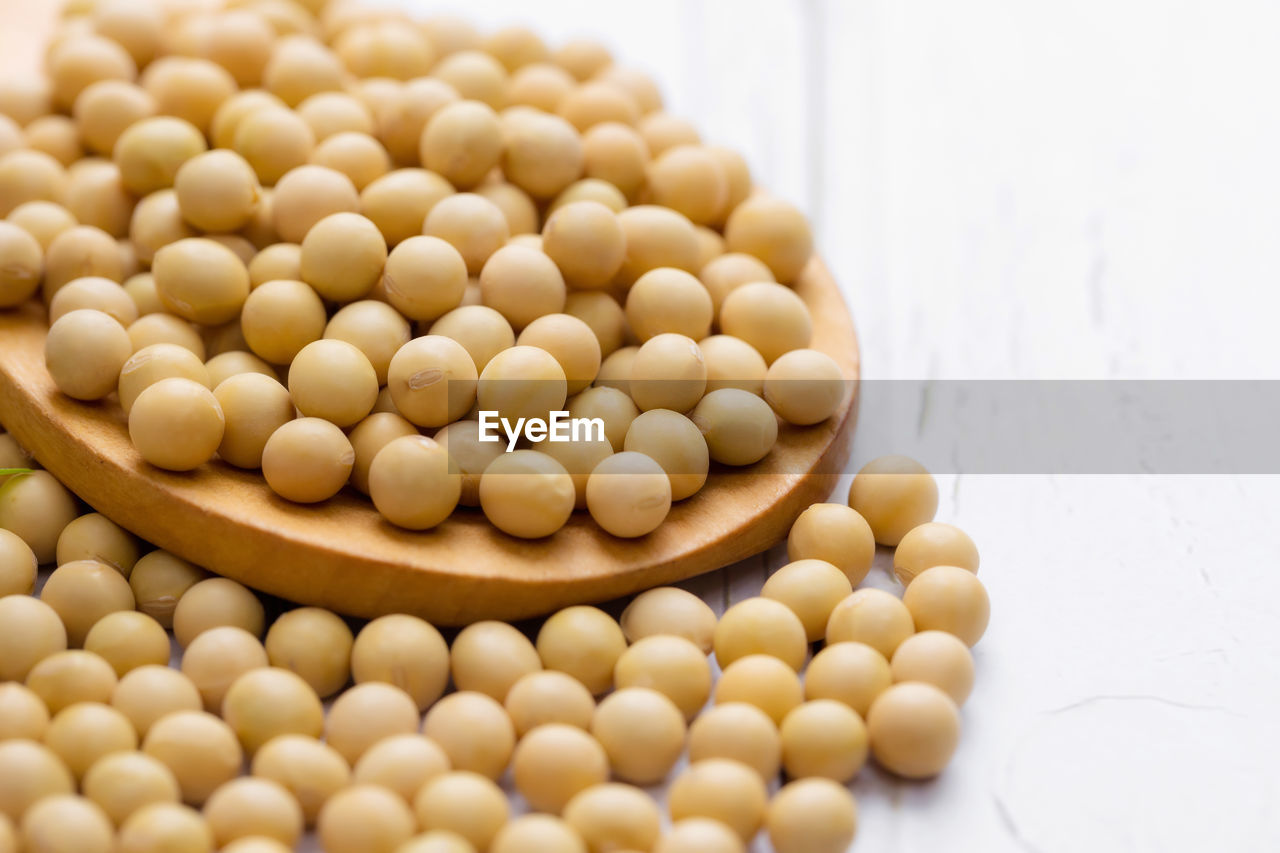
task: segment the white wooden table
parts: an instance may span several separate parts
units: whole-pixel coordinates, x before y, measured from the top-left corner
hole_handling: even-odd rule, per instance
[[[708,138],[741,146],[760,180],[809,211],[859,326],[866,376],[875,379],[1227,378],[1280,376],[1275,329],[1280,242],[1280,113],[1276,105],[1278,6],[1265,0],[1090,0],[1069,4],[1006,0],[648,0],[642,3],[546,0],[536,5],[494,1],[452,6],[490,24],[524,20],[553,39],[592,33],[659,78],[672,111],[695,118]],[[869,769],[854,783],[862,822],[855,848],[872,852],[1275,849],[1280,843],[1275,705],[1280,696],[1280,478],[1263,476],[1057,476],[1033,473],[1021,476],[943,476],[939,516],[974,535],[993,604],[992,628],[977,649],[978,685],[963,711],[963,742],[951,768],[930,785],[897,783]],[[777,551],[687,585],[719,607],[757,593],[766,574],[786,558]],[[869,447],[855,440],[855,466],[893,447]],[[888,575],[877,569],[870,582],[890,587]]]

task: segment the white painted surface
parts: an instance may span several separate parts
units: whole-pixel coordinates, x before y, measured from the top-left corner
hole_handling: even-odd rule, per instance
[[[531,18],[551,38],[591,32],[660,79],[672,111],[695,118],[710,139],[739,145],[761,181],[813,214],[821,248],[845,289],[861,334],[866,375],[875,378],[1276,378],[1280,365],[1273,333],[1280,246],[1280,119],[1273,91],[1280,65],[1275,45],[1280,9],[1265,0],[1084,2],[891,0],[653,0],[627,4],[564,0],[453,5],[492,23]],[[977,649],[978,687],[964,709],[964,739],[952,767],[931,785],[899,783],[869,769],[856,780],[861,826],[855,850],[925,853],[960,851],[1247,850],[1280,847],[1274,706],[1280,695],[1280,534],[1274,521],[1280,485],[1275,477],[1026,477],[944,476],[939,518],[964,526],[978,542],[993,606],[992,628]],[[717,606],[753,595],[785,557],[778,551],[687,585]],[[876,569],[870,582],[891,588],[888,574]],[[854,442],[857,465],[873,451]]]

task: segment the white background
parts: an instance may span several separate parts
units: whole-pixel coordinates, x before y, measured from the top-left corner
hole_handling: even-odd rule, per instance
[[[671,111],[695,119],[708,139],[740,146],[761,181],[807,210],[857,322],[868,378],[1278,378],[1280,367],[1275,335],[1280,237],[1280,8],[1271,2],[972,0],[691,0],[490,2],[416,5],[458,9],[487,23],[530,22],[552,40],[590,33],[660,79]],[[1280,692],[1280,479],[1264,477],[1039,477],[943,476],[940,518],[968,529],[982,552],[981,574],[994,602],[991,629],[977,648],[978,686],[963,711],[963,742],[952,766],[933,784],[899,784],[868,768],[854,784],[862,823],[854,849],[872,851],[1262,850],[1280,848],[1277,709]],[[753,594],[785,557],[775,553],[688,584],[719,608]],[[854,467],[887,449],[855,442]],[[893,588],[879,568],[870,582]]]

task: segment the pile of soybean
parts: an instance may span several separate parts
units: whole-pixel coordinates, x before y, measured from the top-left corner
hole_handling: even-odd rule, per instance
[[[80,401],[119,400],[140,457],[163,470],[190,471],[217,457],[234,466],[259,470],[278,495],[301,504],[327,500],[349,483],[401,528],[429,530],[462,505],[480,506],[495,526],[519,538],[550,536],[583,508],[610,534],[634,538],[656,529],[676,502],[699,491],[711,463],[750,466],[770,454],[781,421],[804,426],[821,423],[839,409],[847,384],[835,360],[813,348],[809,309],[792,288],[812,260],[811,228],[797,208],[755,186],[745,160],[730,148],[704,143],[693,124],[667,112],[650,77],[618,65],[599,43],[573,40],[554,49],[525,27],[480,34],[465,22],[322,0],[244,0],[221,7],[173,0],[72,1],[47,51],[45,73],[0,82],[0,309],[43,298],[51,322],[45,362],[59,390]],[[560,411],[605,422],[605,437],[513,451],[478,441],[478,411],[495,411],[512,422]]]
[[[974,544],[960,528],[933,521],[939,495],[933,477],[912,460],[884,456],[859,471],[845,504],[814,504],[797,519],[787,542],[789,562],[770,577],[760,593],[716,615],[704,601],[676,587],[652,589],[634,598],[617,619],[595,606],[572,606],[523,631],[502,622],[475,622],[451,638],[414,615],[388,615],[359,625],[314,606],[277,611],[244,586],[145,545],[98,513],[82,514],[75,498],[42,469],[10,477],[0,487],[0,853],[280,853],[294,848],[310,829],[328,853],[742,853],[762,830],[778,853],[844,853],[856,834],[857,808],[847,785],[870,759],[904,779],[928,779],[942,771],[958,746],[962,705],[975,682],[971,647],[983,636],[990,614]],[[903,596],[861,585],[871,571],[877,545],[894,546],[892,565]],[[29,464],[9,437],[0,433],[0,468]],[[37,564],[57,564],[36,597]],[[170,668],[171,640],[181,649],[179,668]]]

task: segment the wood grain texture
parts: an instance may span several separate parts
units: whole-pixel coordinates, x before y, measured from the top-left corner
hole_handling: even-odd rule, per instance
[[[709,571],[766,549],[783,537],[799,511],[828,494],[847,460],[856,400],[847,398],[832,419],[810,428],[782,427],[778,445],[764,461],[746,470],[715,470],[701,493],[675,506],[666,523],[647,537],[626,541],[606,535],[582,512],[563,529],[545,540],[523,541],[496,531],[477,510],[461,510],[435,530],[418,533],[400,530],[382,520],[367,500],[347,492],[319,506],[293,505],[272,494],[258,472],[245,472],[216,461],[190,473],[163,472],[145,463],[130,444],[124,416],[113,398],[100,404],[83,404],[60,395],[43,365],[44,315],[34,304],[23,310],[0,316],[0,421],[47,468],[93,507],[151,543],[265,592],[361,617],[409,611],[441,624],[457,625],[488,618],[513,620],[538,615],[569,604],[605,600]],[[847,376],[857,378],[859,366],[856,338],[838,289],[821,261],[814,260],[796,287],[815,318],[814,346],[835,358]]]

